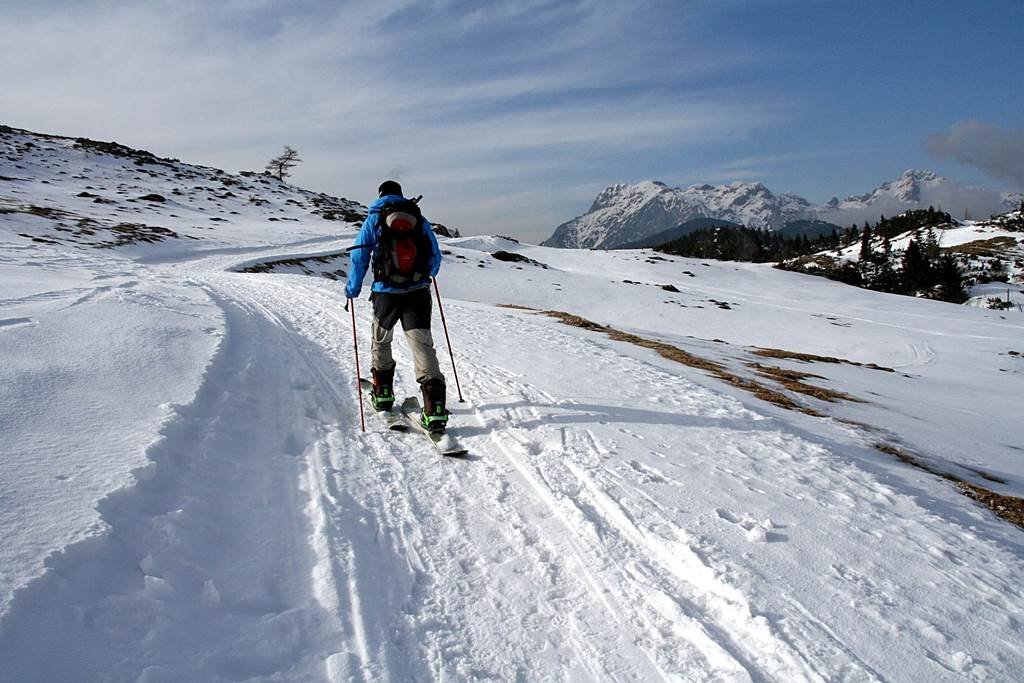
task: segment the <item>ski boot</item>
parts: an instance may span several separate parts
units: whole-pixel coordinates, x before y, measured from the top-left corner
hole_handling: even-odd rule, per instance
[[[422,383],[421,387],[424,407],[421,417],[421,425],[429,432],[440,434],[444,432],[449,418],[449,414],[445,407],[446,389],[444,381],[440,379],[431,379]]]
[[[388,370],[379,370],[371,367],[371,371],[373,382],[373,387],[370,394],[371,402],[375,410],[379,412],[390,411],[393,406],[395,400],[393,390],[394,367]]]

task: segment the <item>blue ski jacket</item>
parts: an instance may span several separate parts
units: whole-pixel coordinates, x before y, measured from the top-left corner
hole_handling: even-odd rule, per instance
[[[368,215],[363,224],[353,246],[360,247],[350,252],[350,266],[345,293],[347,298],[353,299],[359,296],[365,276],[377,247],[380,232],[379,228],[380,210],[385,205],[405,199],[399,195],[385,195],[370,205]],[[435,235],[429,222],[424,218],[422,222],[422,228],[428,235],[431,247],[431,255],[429,261],[430,277],[436,276],[441,265],[442,255]],[[424,280],[405,287],[391,286],[375,280],[370,289],[375,292],[390,293],[402,293],[430,286],[430,280]]]

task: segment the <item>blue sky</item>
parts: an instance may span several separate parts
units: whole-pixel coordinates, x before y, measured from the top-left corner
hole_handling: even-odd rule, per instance
[[[776,192],[793,191],[815,201],[867,191],[909,168],[931,168],[955,180],[1001,190],[1024,189],[1024,90],[1021,86],[1024,1],[904,2],[759,1],[675,2],[524,1],[518,2],[289,2],[266,0],[111,2],[3,2],[0,32],[0,122],[43,132],[110,139],[165,155],[233,170],[260,168],[287,143],[299,149],[304,161],[295,172],[295,183],[368,203],[381,179],[397,175],[409,194],[424,194],[428,216],[471,233],[503,233],[539,241],[558,224],[586,210],[596,194],[608,184],[656,179],[675,185],[760,179]]]

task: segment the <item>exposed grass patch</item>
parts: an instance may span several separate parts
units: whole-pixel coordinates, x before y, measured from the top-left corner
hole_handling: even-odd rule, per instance
[[[715,376],[731,385],[741,389],[760,399],[783,408],[815,417],[824,417],[824,414],[810,407],[801,405],[788,396],[752,379],[722,371],[711,373]]]
[[[1015,238],[1004,235],[982,240],[977,240],[945,248],[942,250],[949,253],[956,253],[979,257],[1005,257],[1005,252],[1018,246],[1018,242]]]
[[[742,377],[729,371],[722,364],[690,353],[667,343],[649,339],[595,323],[580,316],[560,311],[541,311],[545,315],[557,319],[568,325],[580,328],[604,333],[613,340],[628,343],[655,351],[664,358],[704,371],[729,384],[745,391],[760,399],[781,407],[813,416],[823,415],[812,408],[801,405],[785,394],[769,387],[751,378]]]
[[[155,243],[170,239],[183,238],[176,232],[166,228],[138,223],[120,223],[113,225],[106,225],[93,218],[78,215],[55,208],[32,205],[0,206],[0,214],[26,214],[53,221],[52,230],[62,234],[27,235],[19,233],[19,235],[40,243],[51,244],[70,243],[99,248],[113,248],[142,242]],[[194,240],[199,238],[184,235]]]
[[[859,367],[863,367],[888,372],[895,372],[894,369],[872,363],[862,363],[836,357],[822,356],[818,355],[772,348],[757,348],[752,351],[754,355],[771,358],[795,360],[805,362],[817,362],[837,364],[845,364]]]
[[[107,229],[115,236],[113,242],[102,242],[97,245],[103,248],[109,248],[142,242],[149,243],[155,243],[170,239],[181,238],[179,234],[172,230],[162,227],[136,223],[121,223]],[[94,231],[90,230],[87,234],[94,234]],[[194,240],[199,238],[190,237]]]
[[[752,368],[763,377],[777,381],[788,390],[815,398],[826,402],[833,403],[840,401],[846,401],[858,403],[864,403],[865,401],[843,392],[808,384],[802,381],[808,378],[827,379],[819,375],[748,362],[747,366]]]
[[[515,304],[498,304],[497,307],[515,310],[530,311],[537,311],[537,309],[526,306],[519,305]]]
[[[15,214],[19,213],[31,215],[52,220],[57,220],[71,216],[71,214],[56,208],[32,205],[8,205],[4,206],[0,206],[0,214]]]
[[[959,477],[936,467],[926,462],[919,457],[891,444],[877,443],[874,447],[881,452],[890,455],[907,464],[953,483],[962,494],[984,505],[1001,518],[1024,529],[1024,498],[1002,495],[976,484],[965,481]],[[990,481],[1005,483],[1000,478],[972,469],[970,470]]]
[[[965,482],[959,481],[955,483],[964,495],[986,506],[998,516],[1024,529],[1024,499],[1015,497],[998,494],[983,487]]]

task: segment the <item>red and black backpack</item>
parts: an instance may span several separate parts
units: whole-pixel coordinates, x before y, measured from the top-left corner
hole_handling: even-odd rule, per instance
[[[377,247],[372,261],[374,279],[389,285],[403,287],[428,278],[432,248],[431,242],[423,227],[423,218],[416,199],[404,199],[386,204],[379,209],[377,229]]]

